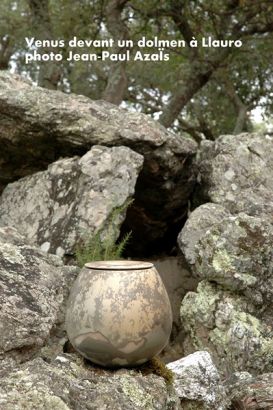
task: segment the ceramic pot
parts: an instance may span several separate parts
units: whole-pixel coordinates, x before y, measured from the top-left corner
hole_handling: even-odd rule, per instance
[[[69,297],[66,318],[66,329],[70,341],[76,350],[86,358],[97,364],[109,367],[130,366],[142,364],[160,352],[168,342],[172,325],[172,312],[167,292],[157,271],[152,263],[129,261],[103,261],[87,263],[80,273],[73,286]]]

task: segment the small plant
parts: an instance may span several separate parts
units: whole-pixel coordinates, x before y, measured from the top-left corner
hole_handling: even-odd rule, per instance
[[[85,263],[93,261],[104,260],[114,260],[121,259],[125,249],[132,235],[132,232],[127,233],[117,244],[115,240],[114,229],[116,219],[120,217],[120,216],[133,202],[133,200],[127,200],[121,207],[117,207],[113,210],[108,223],[107,228],[103,227],[94,234],[86,238],[81,240],[79,244],[76,246],[75,253],[76,259],[79,266],[83,267]]]

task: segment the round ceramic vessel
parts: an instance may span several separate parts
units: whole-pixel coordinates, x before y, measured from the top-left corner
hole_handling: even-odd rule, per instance
[[[66,318],[66,330],[71,343],[78,352],[88,359],[97,364],[109,367],[130,366],[142,364],[160,352],[168,342],[172,325],[172,312],[167,292],[157,271],[152,263],[132,261],[103,261],[99,262],[87,263],[80,273],[73,286],[69,297]]]

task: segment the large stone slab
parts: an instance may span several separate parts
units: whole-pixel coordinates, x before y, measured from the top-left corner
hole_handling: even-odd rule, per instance
[[[16,227],[33,244],[39,245],[44,251],[58,254],[60,256],[73,253],[76,243],[83,237],[90,237],[96,230],[105,228],[114,209],[125,204],[127,200],[133,196],[137,178],[143,163],[143,157],[139,154],[126,147],[116,147],[110,148],[99,146],[95,146],[81,158],[77,157],[62,159],[50,165],[47,171],[43,171],[24,178],[7,186],[0,199],[0,225],[7,225]],[[125,213],[117,216],[113,222],[113,236],[117,238]]]

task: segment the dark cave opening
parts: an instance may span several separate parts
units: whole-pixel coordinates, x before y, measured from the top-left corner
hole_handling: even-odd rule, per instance
[[[142,207],[138,208],[137,203],[134,203],[127,211],[126,217],[121,227],[118,242],[130,231],[131,235],[123,255],[126,258],[137,258],[141,259],[162,257],[169,256],[177,256],[179,252],[177,245],[177,238],[186,221],[187,217],[184,210],[177,211],[178,215],[172,219],[170,219],[161,224],[157,221],[150,221]]]
[[[123,238],[126,233],[131,232],[131,237],[127,245],[123,256],[129,258],[153,258],[171,256],[177,256],[180,252],[177,245],[177,238],[187,219],[188,213],[189,201],[196,183],[196,167],[193,165],[191,156],[179,160],[167,166],[146,156],[143,168],[138,177],[135,187],[134,201],[132,205],[128,207],[125,220],[121,226],[119,240]]]

